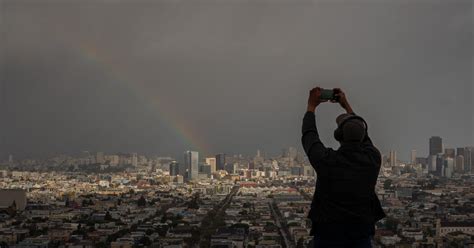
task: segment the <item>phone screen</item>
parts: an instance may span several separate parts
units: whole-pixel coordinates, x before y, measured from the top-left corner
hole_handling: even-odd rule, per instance
[[[333,90],[325,89],[324,88],[321,92],[321,100],[329,100],[333,99],[334,95],[334,94]]]

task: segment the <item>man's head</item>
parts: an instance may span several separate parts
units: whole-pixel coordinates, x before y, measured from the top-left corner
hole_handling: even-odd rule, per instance
[[[338,126],[334,133],[335,139],[342,143],[353,142],[362,142],[366,134],[366,124],[364,120],[360,117],[352,114],[341,114],[336,118],[336,122]]]

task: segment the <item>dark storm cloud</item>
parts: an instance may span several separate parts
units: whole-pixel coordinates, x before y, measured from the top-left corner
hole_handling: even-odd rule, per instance
[[[5,136],[2,151],[38,154],[59,151],[93,150],[114,151],[134,151],[163,154],[178,154],[189,146],[175,131],[174,122],[189,127],[196,138],[208,144],[210,152],[252,153],[259,147],[272,153],[290,145],[299,147],[300,127],[308,90],[317,85],[324,87],[338,86],[345,89],[355,111],[368,119],[371,135],[383,152],[394,148],[404,155],[413,148],[425,155],[429,136],[438,135],[443,137],[447,146],[461,146],[473,144],[472,1],[148,1],[24,1],[2,0],[1,24],[4,34],[1,46],[4,57],[3,76],[7,99],[2,116]],[[325,104],[319,111],[318,118],[322,137],[330,145],[336,145],[331,139],[335,116],[341,111],[336,105]],[[97,57],[88,59],[83,52],[88,49]]]

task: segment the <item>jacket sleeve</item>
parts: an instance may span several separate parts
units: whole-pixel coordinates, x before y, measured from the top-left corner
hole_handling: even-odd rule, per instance
[[[308,111],[304,116],[303,120],[302,131],[302,144],[305,152],[313,168],[318,172],[318,168],[325,158],[326,159],[329,155],[329,149],[324,146],[319,137],[315,121],[315,113]]]

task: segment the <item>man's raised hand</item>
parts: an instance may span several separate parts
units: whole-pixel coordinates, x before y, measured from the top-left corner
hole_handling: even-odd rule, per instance
[[[335,95],[338,99],[338,101],[342,108],[346,110],[347,113],[353,113],[353,111],[348,101],[344,92],[339,88],[334,88]],[[330,101],[333,102],[337,102],[335,101]]]
[[[326,100],[322,100],[321,97],[321,90],[323,90],[319,87],[316,87],[311,90],[310,89],[308,101],[307,111],[314,112],[315,109],[320,103],[328,101]]]

